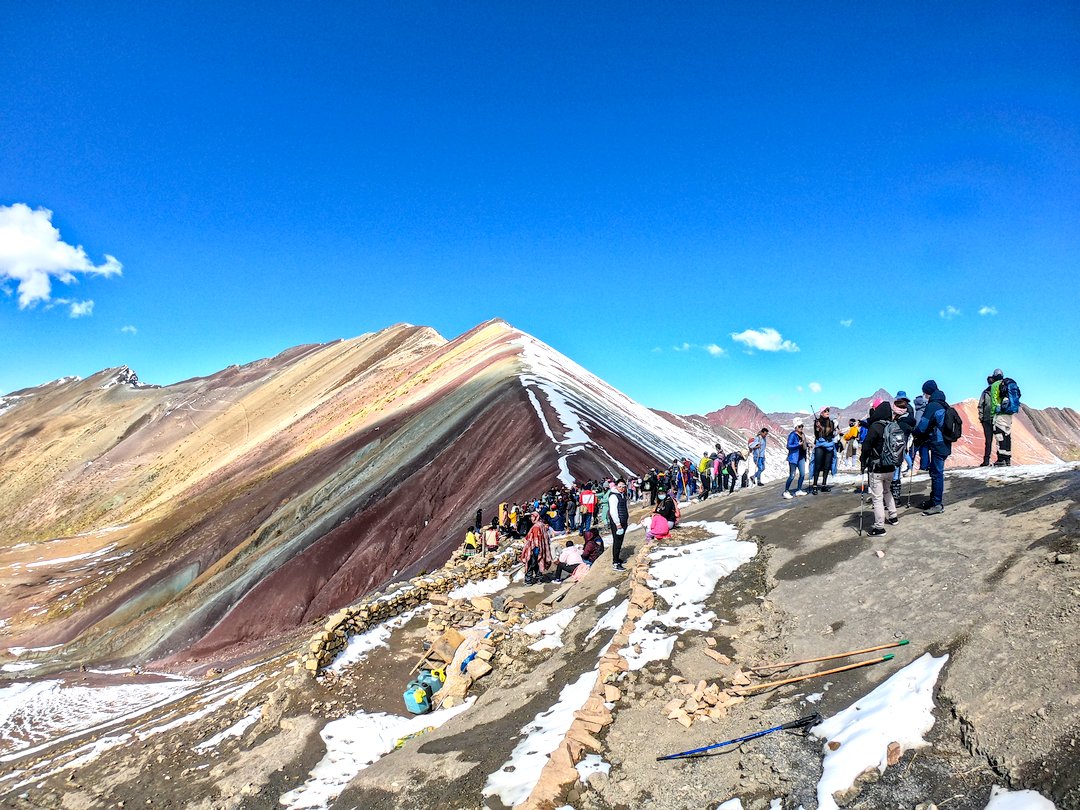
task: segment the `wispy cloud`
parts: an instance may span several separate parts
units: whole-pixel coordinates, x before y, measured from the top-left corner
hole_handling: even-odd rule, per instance
[[[73,301],[67,302],[69,307],[69,313],[71,318],[85,317],[92,314],[94,306],[94,300],[85,300],[81,301]]]
[[[802,385],[797,385],[796,387],[796,391],[800,393],[801,393],[805,390],[804,389]]]
[[[978,311],[979,316],[994,316],[998,314],[998,309],[994,306],[987,305],[981,307]]]
[[[793,341],[784,339],[776,329],[767,327],[758,330],[748,329],[738,333],[731,333],[731,337],[734,341],[744,344],[750,349],[756,349],[761,351],[776,352],[780,351],[791,352],[799,352],[799,347]]]
[[[814,393],[820,393],[822,389],[821,383],[816,382],[810,382],[808,386],[809,390]]]
[[[679,352],[687,352],[701,350],[706,352],[713,357],[722,357],[727,355],[727,351],[720,346],[714,343],[703,345],[686,342],[681,344],[672,346],[670,351]],[[664,350],[656,346],[652,351],[655,353],[660,353]]]
[[[846,328],[851,327],[853,323],[853,319],[843,319],[839,321],[840,325]]]
[[[952,305],[948,305],[939,312],[940,317],[946,320],[950,320],[957,316],[961,315],[961,310]]]
[[[137,328],[132,325],[125,325],[119,330],[123,333],[134,335],[137,333]]]
[[[72,246],[61,239],[60,232],[51,222],[52,212],[43,208],[34,210],[24,203],[16,203],[9,206],[0,206],[0,282],[11,280],[17,284],[19,308],[24,309],[40,302],[48,303],[51,298],[52,280],[66,284],[77,283],[77,274],[99,275],[108,277],[122,274],[122,265],[116,258],[106,253],[104,263],[94,266],[82,246]],[[88,316],[92,310],[92,302],[70,303],[72,317]]]

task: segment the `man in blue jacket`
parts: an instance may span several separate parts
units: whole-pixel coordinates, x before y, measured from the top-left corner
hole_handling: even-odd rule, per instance
[[[926,407],[916,425],[915,433],[930,451],[930,465],[929,472],[931,484],[930,498],[920,504],[924,515],[935,515],[943,512],[944,467],[945,461],[951,453],[951,443],[945,440],[942,433],[947,405],[946,397],[933,379],[926,381],[922,387],[922,392],[928,399]]]

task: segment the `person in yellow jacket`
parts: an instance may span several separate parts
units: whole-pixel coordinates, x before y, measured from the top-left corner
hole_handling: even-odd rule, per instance
[[[859,425],[857,419],[849,419],[849,427],[842,437],[844,444],[844,465],[846,469],[852,469],[855,465],[855,459],[858,455],[858,444],[857,440],[859,432]]]

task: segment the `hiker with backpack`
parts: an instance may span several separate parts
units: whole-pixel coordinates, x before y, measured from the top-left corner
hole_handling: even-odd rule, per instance
[[[745,458],[741,452],[733,451],[725,456],[723,462],[721,490],[728,490],[728,494],[732,494],[736,486],[738,479],[738,466]]]
[[[820,490],[827,493],[831,488],[827,483],[829,473],[833,470],[835,459],[835,448],[837,436],[836,425],[830,417],[830,408],[824,407],[814,422],[814,451],[812,465],[812,482],[810,492],[816,495],[818,491],[818,480],[820,475],[821,481]]]
[[[867,475],[873,508],[874,521],[867,534],[873,537],[886,534],[885,523],[895,525],[898,521],[896,501],[891,486],[896,471],[903,457],[907,442],[907,433],[895,419],[893,405],[883,401],[872,410],[867,434],[860,453],[861,471]]]
[[[934,515],[943,513],[944,468],[946,460],[951,453],[952,443],[956,441],[962,433],[963,424],[956,410],[947,403],[946,396],[938,387],[935,381],[931,379],[923,383],[922,392],[927,398],[927,403],[924,411],[915,428],[915,435],[922,440],[929,450],[929,471],[931,486],[930,497],[919,504],[923,515]]]
[[[697,467],[701,486],[699,501],[705,501],[709,496],[711,487],[710,482],[711,477],[710,472],[712,464],[708,451],[704,451]]]
[[[806,494],[802,489],[805,477],[805,462],[807,455],[807,444],[803,434],[803,423],[802,419],[796,419],[793,424],[793,429],[789,434],[787,440],[789,475],[784,488],[783,498],[788,499]],[[796,470],[800,474],[795,490],[791,491],[791,486]]]
[[[759,486],[762,485],[761,477],[765,469],[766,455],[766,449],[769,431],[768,427],[762,427],[756,436],[749,443],[748,448],[751,452],[753,461],[755,462],[756,473],[749,479]]]
[[[991,376],[990,395],[991,410],[993,417],[992,423],[993,437],[997,443],[997,459],[994,466],[1006,467],[1011,465],[1011,432],[1013,415],[1019,412],[1021,392],[1015,380],[1004,376],[1001,369],[995,369]]]

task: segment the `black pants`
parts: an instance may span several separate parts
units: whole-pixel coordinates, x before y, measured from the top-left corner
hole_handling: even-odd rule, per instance
[[[609,528],[612,538],[612,559],[613,563],[621,563],[621,552],[625,529],[619,531],[611,521],[609,522]]]
[[[556,562],[556,565],[554,575],[560,582],[562,579],[562,573],[565,572],[571,576],[576,569],[577,565],[571,565],[560,562]]]
[[[819,446],[815,448],[813,485],[817,485],[819,474],[821,475],[821,486],[827,485],[827,479],[832,467],[833,457],[833,450],[826,447]]]
[[[701,489],[700,500],[704,500],[708,498],[710,490],[710,475],[706,472],[701,472],[700,477]]]
[[[981,424],[984,435],[984,450],[982,462],[984,466],[989,464],[992,449],[993,437],[993,422],[982,421]]]

